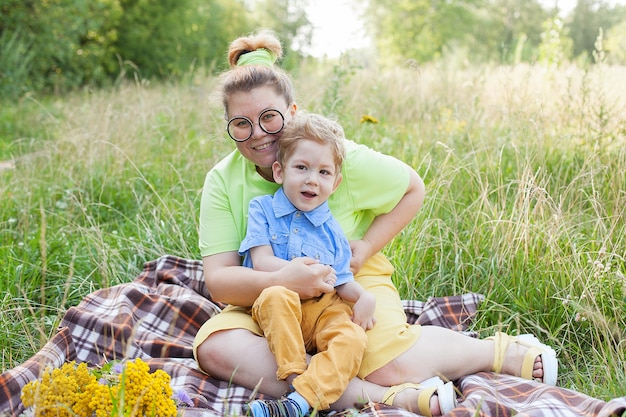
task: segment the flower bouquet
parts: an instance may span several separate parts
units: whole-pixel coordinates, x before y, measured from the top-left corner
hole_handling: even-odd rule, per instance
[[[170,384],[170,376],[164,371],[159,369],[151,373],[147,363],[138,358],[133,360],[110,362],[100,368],[89,369],[86,363],[69,362],[58,368],[47,367],[40,379],[30,382],[22,388],[21,399],[26,410],[23,416],[53,416],[66,417],[83,416],[110,417],[169,417],[177,415],[179,405],[194,405],[188,395],[182,391],[174,394]]]

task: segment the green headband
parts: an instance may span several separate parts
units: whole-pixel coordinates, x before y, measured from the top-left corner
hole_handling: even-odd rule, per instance
[[[276,56],[267,49],[261,48],[256,50],[243,54],[238,58],[237,62],[237,66],[257,65],[261,65],[269,67],[272,67],[276,60]]]

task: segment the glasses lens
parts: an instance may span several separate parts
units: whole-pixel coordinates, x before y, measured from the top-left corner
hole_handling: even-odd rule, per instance
[[[251,137],[253,129],[251,122],[247,118],[241,117],[237,117],[230,120],[227,127],[229,135],[236,141],[245,141]]]
[[[259,123],[261,127],[266,133],[270,134],[274,134],[279,132],[283,129],[284,125],[284,119],[282,114],[278,110],[272,109],[268,109],[261,113],[259,117]]]
[[[253,125],[250,119],[242,116],[233,118],[228,122],[227,129],[228,133],[233,140],[241,142],[247,141],[253,135]],[[280,111],[273,109],[269,109],[260,113],[258,121],[259,125],[264,132],[268,134],[274,134],[280,132],[284,126],[284,118]]]

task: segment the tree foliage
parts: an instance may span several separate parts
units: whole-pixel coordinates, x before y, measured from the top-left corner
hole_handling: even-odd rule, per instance
[[[566,57],[570,55],[572,42],[571,38],[567,37],[567,29],[564,28],[562,20],[556,16],[543,22],[543,30],[541,34],[541,42],[538,48],[538,61],[543,63],[548,66],[558,66],[564,62]]]
[[[605,33],[610,32],[611,28],[626,20],[626,6],[610,6],[599,0],[577,0],[576,6],[569,17],[567,25],[573,42],[573,57],[579,57],[585,60],[592,60],[596,40],[601,30]],[[617,43],[622,42],[616,38],[609,42]],[[616,37],[619,35],[619,31],[613,31]]]
[[[273,29],[283,42],[285,53],[283,65],[288,68],[296,67],[299,56],[298,51],[311,43],[312,28],[305,11],[309,0],[0,0],[0,96],[16,97],[28,92],[63,92],[74,88],[109,85],[125,77],[144,79],[176,79],[199,70],[215,71],[223,69],[228,42],[237,36],[262,28]],[[592,62],[596,39],[600,31],[604,34],[608,62],[624,64],[626,6],[610,5],[604,0],[580,0],[568,16],[560,16],[557,10],[546,10],[541,0],[369,0],[365,8],[354,0],[363,15],[382,62],[394,65],[410,60],[420,62],[436,60],[447,54],[462,51],[466,61],[508,63],[545,61],[554,63],[577,59],[581,62]]]
[[[150,0],[120,0],[123,11],[119,27],[119,35],[116,46],[118,53],[130,67],[138,70],[142,77],[178,77],[197,67],[212,67],[223,63],[226,47],[229,41],[243,32],[250,29],[249,21],[246,13],[237,13],[236,3],[225,0],[206,1],[202,0],[161,0],[157,2]]]
[[[610,63],[621,64],[626,64],[626,18],[622,22],[611,28],[608,34],[608,38],[606,44],[607,51],[609,55],[608,59]]]
[[[365,18],[383,62],[395,64],[411,59],[420,62],[436,60],[447,50],[464,49],[468,59],[477,62],[515,63],[520,61],[535,62],[541,53],[545,59],[547,37],[552,35],[544,32],[554,30],[554,26],[545,22],[557,22],[559,11],[546,9],[543,2],[536,0],[521,1],[511,0],[370,0],[365,12]],[[576,8],[566,17],[565,26],[559,29],[560,42],[555,43],[555,38],[550,38],[550,48],[562,47],[563,59],[574,59],[581,55],[592,57],[594,46],[600,28],[611,35],[610,29],[626,19],[625,6],[609,6],[602,0],[578,0]],[[619,45],[620,40],[608,38],[609,42]],[[622,32],[616,30],[615,37]]]
[[[262,18],[253,13],[245,0],[3,0],[0,4],[0,96],[14,97],[29,91],[61,93],[79,87],[108,85],[123,77],[176,79],[199,69],[220,70],[226,65],[225,55],[229,42],[239,35],[251,32],[260,26],[274,29],[287,43],[298,35],[304,43],[311,38],[302,35],[310,26],[304,14],[303,0],[257,0],[257,11],[265,11]]]
[[[456,40],[465,41],[470,33],[470,28],[476,24],[476,16],[471,11],[477,1],[415,0],[371,0],[365,16],[373,33],[381,57],[387,59],[395,57],[420,61],[430,60],[439,56],[445,44]]]
[[[25,81],[27,89],[52,89],[57,91],[82,85],[90,82],[99,83],[105,80],[114,67],[115,57],[114,43],[117,36],[116,26],[121,12],[116,0],[96,0],[92,1],[76,0],[5,0],[0,9],[0,37],[12,39],[13,48],[5,49],[6,44],[2,43],[2,56],[0,60],[3,64],[25,60],[29,65],[21,69],[21,75],[14,73],[10,78],[10,82]],[[16,68],[3,65],[0,71],[0,85],[5,85],[9,82],[7,74]]]
[[[255,27],[259,27],[272,29],[277,35],[283,44],[284,54],[283,66],[287,68],[295,66],[298,52],[292,47],[298,45],[309,45],[311,42],[312,32],[312,28],[305,11],[307,0],[265,0],[255,2],[252,13],[254,17]]]
[[[485,25],[492,28],[492,32],[487,36],[479,39],[481,45],[488,45],[488,50],[493,52],[486,57],[490,60],[497,60],[501,62],[510,63],[515,61],[515,52],[517,48],[521,48],[519,58],[527,61],[536,59],[535,47],[541,42],[542,24],[548,16],[548,12],[536,0],[520,2],[516,0],[494,0],[486,2],[485,9],[489,15],[484,19]]]

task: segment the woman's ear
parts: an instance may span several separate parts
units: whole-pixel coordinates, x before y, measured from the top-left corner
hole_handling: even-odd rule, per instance
[[[341,183],[343,178],[341,173],[338,173],[337,177],[336,177],[334,186],[332,191],[334,192]]]
[[[297,105],[295,102],[290,105],[289,106],[287,111],[289,112],[292,117],[294,116],[297,110]]]
[[[277,161],[275,161],[272,166],[273,174],[274,181],[278,184],[282,184],[283,180],[283,174],[282,165]]]

